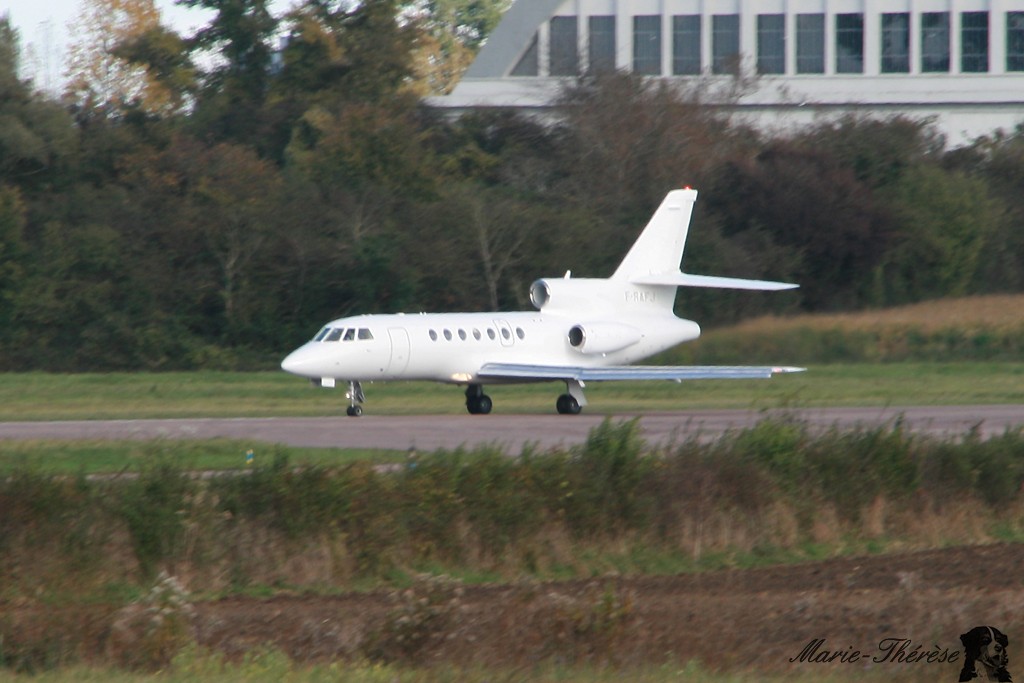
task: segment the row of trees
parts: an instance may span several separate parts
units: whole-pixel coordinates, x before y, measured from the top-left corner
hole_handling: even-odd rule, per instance
[[[263,0],[179,0],[216,11],[211,24],[191,37],[179,37],[148,15],[100,53],[133,77],[119,80],[105,67],[105,82],[80,71],[60,101],[17,78],[18,40],[8,22],[0,20],[0,358],[5,369],[171,368],[265,363],[303,339],[326,319],[357,312],[526,308],[531,279],[565,272],[602,277],[610,272],[667,190],[687,184],[701,189],[685,263],[687,271],[797,281],[803,288],[784,296],[684,291],[679,312],[708,324],[767,310],[834,310],[888,305],[941,296],[1024,289],[1024,134],[997,136],[951,151],[927,121],[842,118],[784,135],[766,135],[730,120],[719,95],[698,86],[685,91],[621,74],[582,79],[562,92],[555,124],[505,112],[484,112],[449,120],[422,104],[422,95],[447,88],[500,15],[500,0],[367,0],[357,5],[329,0],[306,0],[281,21],[270,16]],[[143,9],[149,0],[90,0],[96,6]],[[282,26],[289,40],[280,52],[271,43]],[[196,66],[203,50],[218,55],[210,67]]]

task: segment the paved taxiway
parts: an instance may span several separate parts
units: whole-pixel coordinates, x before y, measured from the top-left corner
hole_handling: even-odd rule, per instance
[[[55,439],[203,439],[221,437],[312,447],[376,448],[402,450],[412,447],[427,450],[498,443],[508,452],[517,452],[528,442],[543,448],[582,443],[590,430],[602,422],[604,415],[586,414],[575,416],[541,415],[502,415],[498,413],[487,416],[380,416],[312,418],[270,418],[127,420],[38,422],[0,422],[0,440]],[[751,426],[769,414],[789,414],[820,428],[881,425],[901,419],[908,429],[924,433],[961,435],[976,427],[985,438],[1024,425],[1024,405],[995,405],[987,406],[955,406],[871,408],[821,408],[781,411],[704,410],[616,415],[615,420],[639,417],[643,437],[652,445],[683,440],[693,435],[712,439],[727,430]]]

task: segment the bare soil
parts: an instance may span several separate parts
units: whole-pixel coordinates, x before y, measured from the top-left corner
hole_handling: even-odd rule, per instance
[[[542,660],[608,662],[627,665],[698,659],[711,668],[775,671],[803,667],[893,667],[894,672],[912,668],[935,680],[954,680],[963,658],[946,663],[870,661],[885,656],[878,644],[886,638],[910,639],[903,651],[961,651],[959,635],[978,625],[995,625],[1010,637],[1011,665],[1024,631],[1024,545],[1004,544],[841,559],[795,565],[674,576],[605,577],[588,580],[465,587],[456,610],[425,625],[418,646],[408,648],[410,661],[509,667],[528,666]],[[367,656],[395,608],[396,592],[383,591],[332,596],[279,595],[268,599],[233,597],[196,604],[193,624],[197,642],[235,658],[261,645],[278,648],[300,662]],[[0,618],[23,634],[73,623],[91,632],[92,652],[102,651],[117,609],[98,605],[67,607],[0,604]],[[812,639],[826,639],[820,649],[863,652],[857,664],[792,662]]]

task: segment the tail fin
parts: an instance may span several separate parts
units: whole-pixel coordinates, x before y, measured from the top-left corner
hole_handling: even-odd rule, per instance
[[[693,287],[775,291],[795,288],[799,285],[770,281],[692,275],[680,272],[680,266],[687,236],[694,203],[697,197],[697,190],[687,189],[670,191],[610,279],[653,287]]]
[[[611,277],[612,280],[630,280],[642,276],[678,273],[687,235],[693,207],[697,197],[697,191],[692,189],[684,189],[669,192],[617,269]]]

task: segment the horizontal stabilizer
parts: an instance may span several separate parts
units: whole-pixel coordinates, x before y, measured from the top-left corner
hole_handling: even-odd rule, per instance
[[[716,288],[750,290],[777,291],[798,288],[800,285],[780,282],[722,277],[694,275],[679,272],[671,273],[632,276],[629,281],[634,284],[685,287]]]
[[[594,367],[535,365],[518,364],[490,363],[484,365],[478,374],[482,378],[506,378],[513,379],[599,381],[655,380],[745,379],[767,379],[778,373],[803,372],[805,368],[761,366],[616,366]]]

